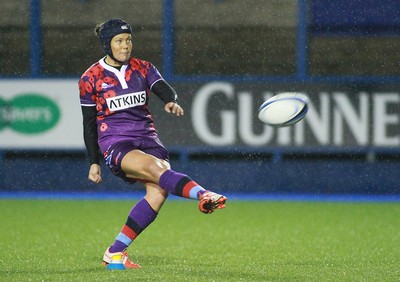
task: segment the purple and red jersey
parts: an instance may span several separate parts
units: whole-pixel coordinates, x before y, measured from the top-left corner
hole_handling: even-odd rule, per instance
[[[82,106],[96,107],[97,111],[97,120],[98,142],[102,152],[106,151],[109,146],[117,142],[145,137],[150,137],[157,138],[157,134],[154,125],[152,117],[148,107],[148,101],[150,90],[155,83],[163,78],[156,68],[151,63],[134,58],[130,59],[128,64],[124,64],[119,70],[106,64],[103,58],[88,68],[79,80],[80,101]]]

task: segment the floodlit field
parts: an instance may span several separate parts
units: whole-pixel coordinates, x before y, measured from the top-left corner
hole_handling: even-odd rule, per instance
[[[400,281],[400,203],[346,203],[230,201],[226,209],[210,215],[200,214],[194,201],[168,201],[158,218],[135,242],[129,249],[130,257],[142,265],[140,270],[108,271],[101,264],[102,255],[107,246],[113,241],[125,220],[133,202],[101,200],[95,201],[71,200],[4,200],[0,201],[1,214],[0,221],[0,281],[222,281]]]

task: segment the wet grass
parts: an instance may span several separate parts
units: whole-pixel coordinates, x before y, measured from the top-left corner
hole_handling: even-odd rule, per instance
[[[102,253],[118,233],[133,203],[128,201],[38,200],[0,200],[0,281],[165,281],[344,281],[400,281],[400,231],[400,203],[322,203],[282,202],[251,202],[231,201],[226,209],[210,215],[200,214],[194,201],[170,201],[166,203],[158,218],[135,242],[129,249],[130,257],[142,265],[140,270],[108,271],[101,266]]]

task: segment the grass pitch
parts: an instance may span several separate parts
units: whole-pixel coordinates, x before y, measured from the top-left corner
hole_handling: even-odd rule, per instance
[[[101,266],[101,260],[104,250],[113,242],[135,201],[37,200],[4,200],[0,201],[0,281],[220,281],[400,281],[400,203],[327,203],[305,202],[252,202],[230,201],[226,209],[210,215],[200,214],[194,201],[167,201],[155,222],[143,232],[129,249],[130,257],[142,265],[140,270],[108,271]]]

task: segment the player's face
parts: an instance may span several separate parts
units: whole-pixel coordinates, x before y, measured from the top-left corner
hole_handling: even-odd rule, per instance
[[[110,44],[113,55],[117,60],[121,62],[125,62],[129,60],[130,58],[133,46],[132,42],[132,38],[131,34],[125,33],[121,34],[119,34],[113,37]]]

